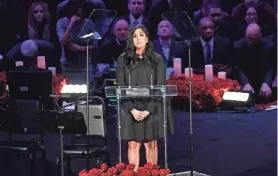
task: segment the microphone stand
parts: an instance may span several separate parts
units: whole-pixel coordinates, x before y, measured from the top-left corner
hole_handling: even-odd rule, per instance
[[[188,58],[189,76],[188,82],[189,86],[189,125],[190,129],[189,131],[190,143],[189,141],[190,149],[190,162],[189,166],[190,172],[190,176],[193,176],[193,127],[192,127],[193,125],[192,120],[193,122],[192,115],[192,74],[191,57],[191,42],[189,41],[184,41],[185,44],[188,48]]]
[[[56,116],[57,122],[60,138],[60,157],[61,155],[60,161],[61,167],[60,165],[61,172],[61,176],[64,176],[64,159],[63,150],[64,146],[63,141],[63,133],[64,127],[59,120],[61,115],[62,117],[64,113],[64,111],[65,113],[64,108],[70,106],[77,104],[74,102],[75,103],[70,103],[64,106],[60,107],[59,106],[56,113],[58,114]]]

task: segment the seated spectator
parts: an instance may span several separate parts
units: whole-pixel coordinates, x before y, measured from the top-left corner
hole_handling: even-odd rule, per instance
[[[270,35],[275,32],[273,28],[272,30],[271,27],[269,25],[265,24],[260,25],[260,24],[257,12],[255,8],[251,7],[249,7],[246,12],[245,17],[245,22],[241,24],[239,24],[236,28],[235,35],[235,39],[237,40],[241,39],[245,37],[245,31],[247,26],[252,23],[257,23],[261,28],[262,36],[265,36]]]
[[[257,101],[262,101],[266,98],[270,97],[272,93],[270,86],[272,81],[272,70],[274,62],[274,49],[267,41],[262,38],[260,28],[257,24],[253,23],[247,27],[246,32],[246,38],[238,41],[234,43],[235,55],[235,63],[238,67],[239,81],[244,91],[249,91],[254,93]]]
[[[87,17],[94,9],[106,9],[106,7],[103,1],[101,0],[79,0],[81,1],[85,1],[86,3],[86,9],[85,9],[88,14],[83,14]],[[57,19],[59,19],[65,16],[67,16],[68,13],[71,13],[71,9],[67,9],[66,6],[70,6],[72,5],[71,3],[75,4],[74,3],[75,0],[64,0],[59,4],[57,6]]]
[[[209,15],[213,18],[217,19],[216,22],[219,19],[224,20],[230,22],[230,19],[229,14],[223,11],[219,3],[218,4],[218,0],[203,0],[203,2],[202,7],[194,12],[194,16],[193,20],[194,24],[198,24],[199,20],[203,17],[207,17]],[[210,14],[209,13],[210,11]]]
[[[178,53],[182,50],[183,50],[183,45],[179,43],[174,42],[172,39],[172,26],[170,22],[166,20],[162,20],[158,25],[158,28],[157,33],[158,39],[152,41],[154,49],[154,51],[161,55],[164,59],[166,64],[166,67],[173,67],[173,58],[177,57]]]
[[[128,5],[129,15],[128,15],[123,18],[127,21],[131,28],[137,25],[138,24],[142,24],[147,27],[148,27],[148,18],[143,15],[145,8],[145,0],[128,0]]]
[[[217,3],[212,4],[208,5],[207,9],[208,17],[212,19],[214,22],[216,26],[216,34],[220,36],[224,36],[229,38],[230,40],[232,37],[232,26],[230,22],[228,21],[231,21],[227,13],[223,12],[221,6]]]
[[[51,39],[51,30],[50,25],[51,17],[48,11],[48,8],[46,3],[40,2],[33,2],[29,10],[28,17],[28,33],[29,39],[36,39],[50,41]]]
[[[28,29],[27,31],[28,35],[28,39],[30,39],[35,40],[33,39],[48,41],[48,42],[52,42],[55,46],[54,50],[53,51],[53,61],[55,61],[55,66],[58,73],[62,72],[61,71],[60,63],[61,53],[61,46],[58,41],[57,33],[56,32],[55,27],[52,26],[51,20],[51,16],[48,10],[48,6],[45,2],[37,1],[39,2],[34,2],[30,7],[28,15]],[[49,46],[48,43],[47,46]]]
[[[6,56],[8,60],[12,61],[13,63],[17,61],[23,61],[24,65],[24,67],[31,68],[36,68],[37,66],[37,56],[45,56],[46,60],[46,65],[47,67],[51,66],[55,66],[52,55],[53,55],[54,46],[55,45],[51,43],[43,40],[26,40],[26,41],[16,44],[13,48],[9,50]]]
[[[230,54],[230,50],[231,46],[229,39],[226,38],[221,36],[216,36],[215,33],[215,26],[214,21],[207,17],[204,17],[200,19],[199,25],[198,27],[200,36],[200,40],[191,42],[191,52],[192,60],[191,58],[192,68],[195,68],[203,70],[205,65],[210,64],[218,64],[227,65],[227,66],[231,64]],[[185,49],[183,54],[185,67],[188,67],[188,49]]]
[[[64,49],[65,57],[61,64],[62,66],[63,74],[68,77],[72,83],[77,84],[84,84],[86,81],[87,69],[87,44],[85,40],[81,39],[79,35],[81,30],[83,30],[83,33],[86,34],[90,33],[94,28],[94,23],[90,20],[85,18],[84,13],[84,8],[85,2],[77,0],[72,3],[71,9],[73,9],[72,13],[65,17],[58,20],[57,25],[57,31],[60,42]],[[92,77],[92,71],[93,73],[92,64],[92,53],[96,47],[96,43],[93,44],[93,40],[88,44],[89,52],[89,72],[90,76],[89,81]],[[87,25],[84,27],[85,23]]]
[[[113,35],[114,35],[112,39],[102,44],[100,48],[100,60],[97,62],[101,63],[105,63],[108,64],[112,66],[117,59],[120,54],[123,53],[123,52],[125,48],[129,30],[129,26],[127,21],[121,18],[115,20],[113,26]]]
[[[248,8],[251,7],[255,8],[257,12],[257,16],[261,19],[258,20],[261,22],[261,26],[263,24],[274,25],[276,22],[276,13],[274,8],[269,5],[270,4],[263,2],[258,1],[260,0],[243,0],[245,1],[241,3],[235,7],[233,9],[231,16],[235,23],[240,23],[244,22],[244,17]]]
[[[157,38],[157,27],[158,23],[162,20],[161,15],[163,13],[165,13],[176,10],[183,10],[187,12],[190,18],[192,18],[193,14],[193,12],[191,0],[153,0],[149,12],[149,28],[150,36],[152,40]]]

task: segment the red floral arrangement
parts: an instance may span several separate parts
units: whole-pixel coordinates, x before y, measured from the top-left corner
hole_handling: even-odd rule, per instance
[[[114,166],[116,167],[111,167],[109,168],[104,162],[99,169],[94,168],[92,169],[88,172],[85,170],[83,170],[79,172],[79,176],[166,176],[170,174],[170,170],[168,169],[161,169],[158,165],[150,163],[145,164],[144,167],[139,167],[136,173],[134,170],[135,166],[134,164],[130,164],[126,165],[123,163],[119,163]]]
[[[53,93],[58,94],[60,94],[61,90],[62,90],[63,86],[67,84],[69,80],[61,74],[55,74],[57,75],[53,75],[52,79]]]
[[[204,75],[194,74],[192,78],[192,107],[194,111],[215,111],[216,107],[221,103],[224,91],[231,90],[236,90],[240,89],[240,85],[237,81],[226,78],[225,80],[214,76],[213,81],[209,82],[205,81]],[[172,98],[172,102],[173,108],[178,109],[183,109],[187,110],[186,108],[189,101],[189,85],[188,80],[183,74],[177,77],[172,73],[167,81],[167,85],[177,85],[178,96]]]

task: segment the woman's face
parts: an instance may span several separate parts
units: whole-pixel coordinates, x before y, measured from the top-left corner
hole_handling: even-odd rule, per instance
[[[38,5],[36,6],[35,7],[33,13],[33,14],[35,21],[40,23],[43,22],[44,18],[44,10],[42,6],[43,5]]]
[[[133,42],[136,49],[140,49],[145,48],[147,43],[148,43],[148,38],[146,34],[142,29],[138,28],[139,29],[136,29],[132,37],[133,38]]]
[[[245,20],[247,24],[256,23],[257,23],[258,18],[257,15],[257,11],[252,7],[251,7],[247,9],[245,17]]]

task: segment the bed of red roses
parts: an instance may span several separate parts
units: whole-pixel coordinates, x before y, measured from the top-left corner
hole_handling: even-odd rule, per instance
[[[236,90],[240,89],[240,85],[237,81],[226,78],[227,79],[221,79],[215,76],[214,77],[212,82],[205,81],[203,74],[195,74],[194,72],[192,79],[192,107],[194,111],[215,111],[216,107],[221,103],[224,91],[232,90]],[[184,77],[184,73],[177,77],[172,73],[167,81],[167,85],[177,85],[178,96],[172,98],[172,105],[174,109],[187,110],[189,99],[189,79]]]
[[[139,167],[136,173],[134,170],[135,166],[134,164],[130,164],[126,165],[123,163],[119,163],[112,167],[108,167],[105,163],[100,165],[102,166],[99,168],[94,168],[87,172],[86,170],[83,170],[79,172],[79,176],[166,176],[170,174],[170,170],[168,169],[161,169],[159,165],[154,164],[150,163],[145,164],[143,167]]]

